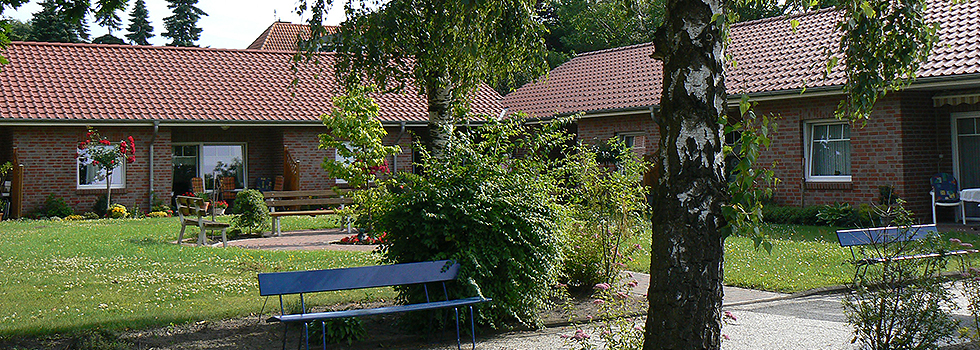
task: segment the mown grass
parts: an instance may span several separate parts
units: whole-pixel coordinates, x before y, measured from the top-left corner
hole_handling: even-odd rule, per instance
[[[158,218],[63,222],[47,221],[0,221],[0,261],[3,277],[0,281],[0,335],[30,335],[69,332],[86,329],[131,329],[262,313],[267,316],[278,307],[278,300],[270,300],[263,310],[264,298],[259,296],[256,276],[258,272],[346,267],[377,264],[377,257],[372,253],[328,251],[300,251],[282,252],[173,245],[180,227],[176,218]],[[306,300],[310,304],[315,305],[393,297],[391,289],[382,289],[318,294]],[[337,218],[283,218],[284,230],[320,228],[336,225]]]
[[[755,249],[751,238],[735,236],[725,239],[724,284],[732,286],[788,293],[798,292],[816,288],[850,283],[854,272],[850,250],[839,246],[836,236],[837,228],[820,226],[780,225],[768,224],[764,229],[774,245],[771,254],[762,249]],[[643,254],[638,254],[633,262],[628,264],[628,268],[641,272],[649,273],[650,258],[648,250]],[[977,235],[965,233],[942,233],[943,239],[957,238],[980,247],[980,240]],[[650,243],[648,237],[640,243],[648,249]],[[959,264],[951,264],[950,268],[959,268]]]

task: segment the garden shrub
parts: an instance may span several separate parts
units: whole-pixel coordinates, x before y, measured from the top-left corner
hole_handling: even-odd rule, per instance
[[[821,206],[794,207],[770,205],[765,205],[762,210],[765,222],[777,224],[789,224],[815,226],[822,224],[818,216],[820,212]]]
[[[63,219],[70,221],[86,220],[85,219],[85,217],[81,215],[70,215],[66,217]]]
[[[63,198],[55,196],[54,194],[50,194],[46,199],[43,208],[44,215],[48,217],[55,217],[64,218],[74,214],[74,210],[65,202]]]
[[[147,214],[146,217],[155,218],[171,217],[169,213],[164,211],[154,211]]]
[[[269,223],[269,210],[265,203],[263,194],[257,190],[249,189],[237,193],[232,211],[235,215],[231,220],[235,232],[242,231],[250,234],[254,232],[260,232],[268,227]]]
[[[637,236],[647,231],[650,224],[646,199],[647,190],[640,182],[648,166],[615,137],[602,144],[602,148],[579,145],[568,159],[562,178],[567,181],[564,185],[564,205],[567,210],[568,217],[562,226],[566,239],[562,274],[569,286],[590,288],[597,283],[610,283],[625,267],[624,261],[630,259],[638,248],[635,243]],[[610,158],[615,160],[615,168],[601,165]]]
[[[101,217],[99,215],[93,212],[86,212],[82,215],[85,219],[89,220],[93,220],[98,219]]]
[[[349,345],[364,338],[366,331],[360,319],[355,317],[347,317],[349,318],[328,319],[323,322],[311,322],[309,328],[309,338],[310,344],[321,344],[322,340],[321,336],[325,333],[327,343],[333,344],[346,343]]]
[[[481,295],[492,298],[495,302],[478,306],[476,321],[493,327],[515,322],[527,326],[539,325],[537,311],[543,307],[555,280],[560,255],[557,224],[560,220],[554,180],[549,175],[551,152],[571,139],[561,130],[565,124],[557,122],[532,130],[519,118],[504,121],[491,120],[477,128],[451,133],[441,159],[422,151],[421,160],[424,175],[399,174],[389,186],[391,205],[375,214],[375,226],[386,233],[386,243],[382,244],[383,259],[390,264],[450,259],[462,264],[457,282],[448,285],[451,298]],[[411,302],[426,301],[420,287],[398,288],[401,297]]]
[[[951,317],[950,310],[955,307],[951,293],[943,284],[947,280],[938,274],[943,271],[948,260],[948,255],[932,258],[893,260],[872,265],[856,276],[852,290],[843,300],[845,318],[854,328],[855,339],[860,341],[866,349],[877,350],[908,349],[937,349],[939,341],[951,339],[959,322]],[[921,240],[904,242],[886,240],[881,243],[864,247],[863,252],[869,258],[885,258],[923,253],[931,253],[944,250],[936,234]],[[913,221],[910,213],[902,207],[903,202],[899,200],[895,222],[904,234],[913,234],[908,231]]]

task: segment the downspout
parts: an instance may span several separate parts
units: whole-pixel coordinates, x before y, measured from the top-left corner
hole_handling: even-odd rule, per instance
[[[405,134],[406,128],[406,123],[407,122],[404,121],[400,122],[400,131],[398,135],[396,137],[394,141],[394,145],[398,145],[400,140],[403,136]],[[397,166],[397,160],[398,154],[393,155],[393,156],[391,172],[393,173],[397,172],[398,167]]]
[[[153,200],[152,195],[155,194],[154,179],[154,145],[157,138],[160,124],[158,120],[153,120],[153,133],[151,137],[148,149],[149,151],[148,162],[149,174],[149,190],[151,194],[150,202],[148,208],[151,208],[153,204]]]

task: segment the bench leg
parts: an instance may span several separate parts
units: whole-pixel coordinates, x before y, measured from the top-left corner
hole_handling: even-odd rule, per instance
[[[222,228],[222,246],[223,248],[227,247],[227,239],[226,232],[227,228]]]
[[[469,307],[471,323],[471,327],[472,345],[472,349],[475,350],[475,344],[476,346],[475,339],[475,320],[473,311],[473,307],[471,304]]]
[[[288,323],[283,322],[283,328],[284,326],[282,345],[282,350],[284,350],[286,349],[286,345],[288,328]]]
[[[278,216],[274,218],[274,222],[275,236],[279,237],[281,236],[280,217],[279,218]]]
[[[304,327],[304,340],[305,350],[309,350],[309,336],[308,323],[306,322],[303,323]]]
[[[177,245],[181,245],[182,240],[185,232],[186,226],[186,224],[182,224],[182,225],[178,239],[176,243]]]
[[[201,226],[200,227],[200,231],[198,241],[198,245],[204,245],[206,241],[206,229],[203,225]]]
[[[461,350],[461,341],[459,325],[459,312],[458,307],[454,307],[456,325],[457,341],[457,350]]]

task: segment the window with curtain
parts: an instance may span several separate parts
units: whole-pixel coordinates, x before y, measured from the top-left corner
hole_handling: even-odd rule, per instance
[[[806,178],[810,181],[851,181],[851,158],[850,127],[848,123],[840,122],[823,122],[807,124],[806,147]]]

